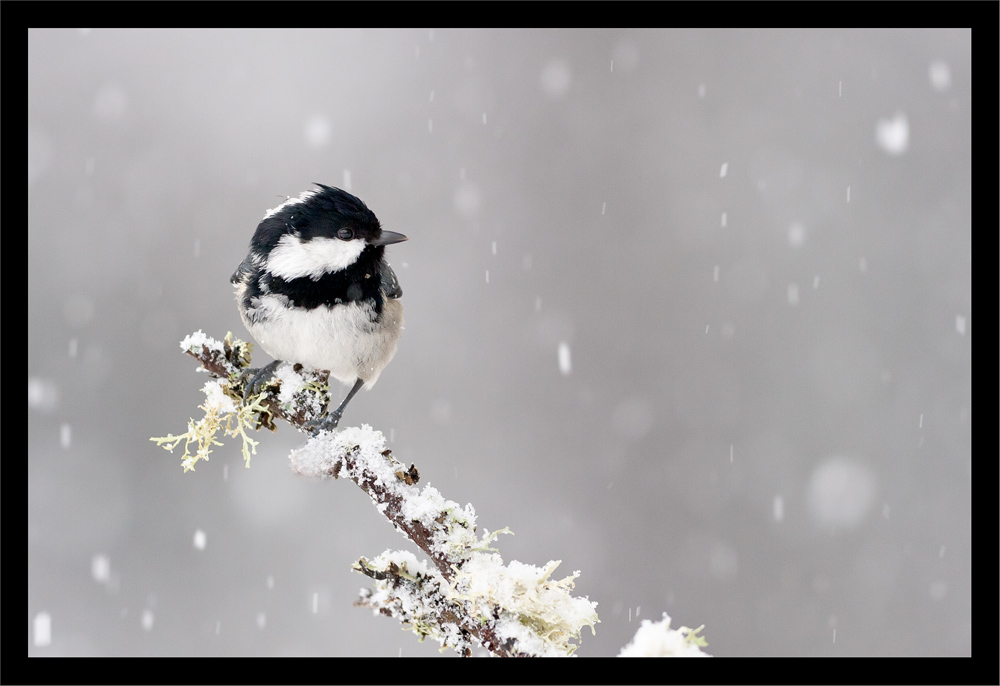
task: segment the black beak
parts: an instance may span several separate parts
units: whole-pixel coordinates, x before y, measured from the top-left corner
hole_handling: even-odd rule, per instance
[[[380,235],[376,238],[370,239],[366,242],[370,245],[381,246],[398,243],[407,240],[407,236],[399,233],[388,231],[381,231]]]

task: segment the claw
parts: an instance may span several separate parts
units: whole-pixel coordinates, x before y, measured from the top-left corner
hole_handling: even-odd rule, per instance
[[[263,392],[268,384],[273,380],[275,370],[282,363],[278,359],[259,369],[248,369],[243,372],[244,376],[248,376],[252,375],[249,380],[245,383],[243,396],[245,401],[249,400],[250,398]]]
[[[323,432],[332,432],[338,426],[341,415],[340,411],[335,410],[322,417],[307,421],[302,425],[302,429],[314,436],[316,436]]]
[[[323,417],[307,421],[301,427],[315,436],[322,432],[328,431],[332,432],[338,425],[341,417],[348,403],[360,389],[363,384],[363,380],[359,377],[354,385],[340,405],[340,406]]]

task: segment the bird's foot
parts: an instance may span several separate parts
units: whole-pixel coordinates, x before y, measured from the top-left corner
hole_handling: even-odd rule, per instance
[[[276,360],[263,367],[259,368],[250,368],[246,369],[242,372],[242,376],[249,379],[245,382],[243,396],[245,401],[264,392],[269,384],[273,382],[275,369],[281,364],[281,360]]]
[[[341,415],[340,410],[334,410],[321,417],[306,422],[302,425],[302,429],[314,436],[316,436],[323,432],[332,432],[338,426]]]

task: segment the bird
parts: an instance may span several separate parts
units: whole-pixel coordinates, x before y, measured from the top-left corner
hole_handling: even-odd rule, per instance
[[[370,389],[395,355],[403,324],[402,291],[395,273],[385,258],[386,246],[408,240],[404,234],[383,230],[378,219],[361,199],[342,189],[315,183],[318,189],[310,189],[268,211],[257,226],[247,254],[231,277],[242,321],[253,338],[275,361],[263,367],[247,370],[244,398],[261,393],[282,361],[328,371],[331,377],[351,387],[338,408],[302,427],[315,435],[336,429],[348,403],[363,386]]]

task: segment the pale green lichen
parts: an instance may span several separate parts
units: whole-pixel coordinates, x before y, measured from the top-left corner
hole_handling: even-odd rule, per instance
[[[570,594],[579,572],[560,580],[549,578],[559,563],[554,560],[542,568],[513,561],[507,566],[496,553],[474,553],[462,567],[453,567],[454,578],[451,584],[437,571],[405,551],[387,551],[370,562],[364,558],[353,566],[375,579],[375,590],[362,590],[361,604],[397,617],[422,639],[429,636],[463,653],[469,646],[467,638],[461,638],[460,617],[470,618],[483,628],[492,626],[495,636],[505,642],[512,654],[548,656],[573,655],[582,628],[589,625],[592,631],[598,620],[594,602]],[[484,545],[496,538],[500,531],[482,536]]]
[[[560,561],[551,561],[543,568],[512,561],[506,566],[498,554],[492,553],[476,553],[459,569],[447,595],[450,599],[463,602],[472,613],[481,616],[499,616],[498,633],[517,640],[523,651],[538,655],[571,655],[578,646],[570,641],[580,638],[580,630],[588,625],[593,633],[598,619],[594,603],[586,598],[575,597],[570,594],[579,571],[558,581],[550,578]]]
[[[196,422],[189,418],[187,431],[183,434],[149,438],[171,453],[183,440],[185,449],[181,461],[185,472],[194,470],[198,460],[208,461],[212,446],[223,446],[215,437],[221,429],[224,435],[242,438],[242,453],[245,464],[249,469],[251,455],[255,454],[258,443],[247,434],[247,429],[257,429],[260,414],[267,411],[265,404],[267,393],[260,393],[245,404],[240,397],[234,401],[228,381],[214,380],[206,383],[202,390],[206,395],[206,402],[198,407],[204,411],[204,416]],[[197,444],[197,450],[191,454],[191,443]]]
[[[248,430],[257,430],[263,426],[274,431],[275,387],[281,380],[275,379],[260,393],[244,401],[242,393],[247,380],[245,369],[250,366],[253,344],[234,337],[230,331],[221,343],[200,331],[186,337],[181,343],[181,349],[195,357],[216,377],[202,388],[207,400],[199,408],[205,413],[200,420],[189,419],[187,432],[149,439],[171,452],[183,442],[185,448],[182,463],[185,472],[194,470],[199,460],[208,460],[214,446],[223,445],[216,437],[220,431],[233,438],[240,438],[242,455],[247,468],[259,442],[248,436]],[[321,415],[329,399],[328,386],[316,371],[298,372],[289,365],[282,365],[278,371],[287,380],[281,410],[288,417],[295,416],[295,422],[304,421]]]

